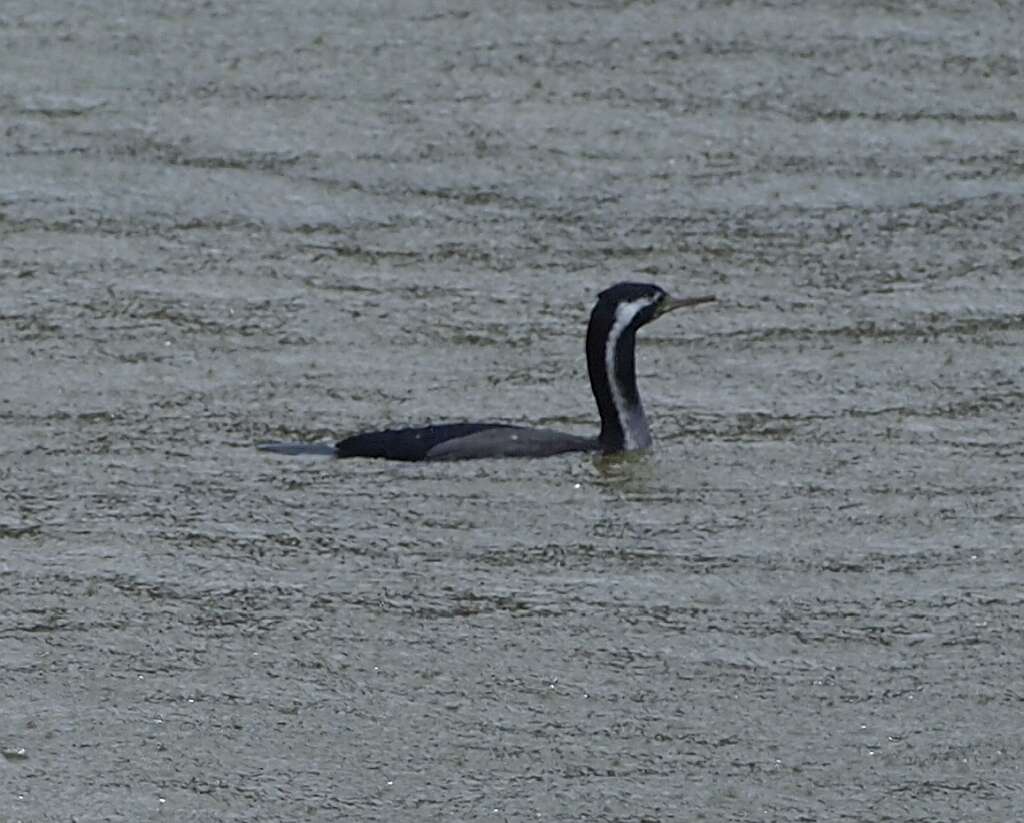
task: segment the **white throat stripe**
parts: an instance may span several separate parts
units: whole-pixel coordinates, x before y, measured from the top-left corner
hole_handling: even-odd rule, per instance
[[[634,450],[648,447],[650,442],[639,442],[642,438],[649,441],[642,409],[631,408],[627,406],[626,398],[622,395],[615,371],[615,352],[621,335],[632,322],[638,313],[656,302],[654,297],[646,297],[637,300],[619,304],[616,308],[615,318],[606,343],[605,362],[612,399],[616,409],[623,432],[625,450]],[[643,431],[637,432],[631,422],[634,417],[638,417],[642,422]]]

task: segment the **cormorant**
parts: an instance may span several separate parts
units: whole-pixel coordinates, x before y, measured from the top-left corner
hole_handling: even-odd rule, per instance
[[[601,292],[590,317],[586,340],[586,355],[591,386],[601,419],[601,430],[597,437],[583,437],[557,431],[497,423],[450,423],[356,434],[334,444],[268,443],[257,445],[260,450],[290,455],[301,454],[329,455],[341,458],[360,457],[410,461],[514,457],[544,457],[570,452],[596,452],[613,453],[650,448],[652,439],[637,387],[635,368],[635,335],[639,328],[674,309],[715,301],[714,295],[672,299],[662,288],[652,284],[622,282]]]

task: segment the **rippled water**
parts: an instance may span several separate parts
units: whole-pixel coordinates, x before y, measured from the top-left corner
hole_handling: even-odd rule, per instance
[[[531,820],[1013,820],[1024,802],[1021,735],[1022,527],[1021,348],[1024,338],[1021,19],[1009,5],[869,4],[604,3],[591,6],[309,3],[13,3],[0,8],[0,669],[0,820]],[[375,426],[480,418],[594,431],[581,338],[596,292],[625,278],[651,280],[678,294],[718,293],[718,305],[668,317],[642,332],[638,370],[658,449],[646,457],[408,465],[272,458],[252,449],[263,438],[325,439]]]

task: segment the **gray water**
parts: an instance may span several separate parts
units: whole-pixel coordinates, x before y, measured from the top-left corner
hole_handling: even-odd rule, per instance
[[[1021,402],[1024,395],[1024,32],[1017,4],[661,2],[573,4],[350,3],[4,2],[0,18],[0,820],[519,820],[1012,821],[1024,806],[1024,631]],[[653,280],[677,295],[717,293],[719,303],[664,318],[640,335],[638,372],[657,447],[649,456],[414,465],[274,458],[252,448],[260,439],[326,439],[377,426],[483,418],[593,433],[597,424],[582,357],[583,328],[596,292],[621,279]]]

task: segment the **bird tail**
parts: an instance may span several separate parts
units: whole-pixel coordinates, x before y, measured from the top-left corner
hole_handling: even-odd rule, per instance
[[[324,443],[276,442],[257,443],[257,450],[292,456],[297,455],[326,456],[338,456],[334,444]]]

